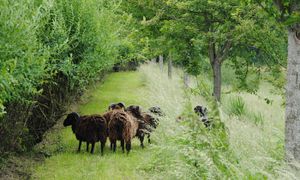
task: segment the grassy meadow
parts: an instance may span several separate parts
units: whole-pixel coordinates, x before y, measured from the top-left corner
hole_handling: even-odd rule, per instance
[[[272,93],[272,86],[267,83],[261,83],[259,91],[256,95],[243,92],[238,93],[222,94],[223,101],[219,109],[221,121],[224,122],[228,135],[228,147],[223,146],[218,133],[206,129],[195,117],[192,110],[194,106],[199,104],[208,107],[209,113],[213,111],[210,107],[207,98],[198,95],[192,94],[190,90],[183,87],[183,71],[174,68],[173,79],[168,79],[166,69],[162,72],[155,64],[142,65],[138,72],[127,72],[113,73],[107,76],[103,83],[95,84],[84,96],[82,102],[70,108],[84,114],[103,113],[111,102],[124,102],[128,105],[133,104],[138,104],[145,108],[150,106],[159,105],[167,115],[161,119],[159,126],[152,135],[152,144],[145,143],[146,149],[140,148],[138,139],[134,140],[132,151],[128,156],[122,153],[118,144],[117,153],[110,152],[107,142],[103,158],[100,154],[99,144],[97,144],[94,156],[85,152],[85,143],[80,153],[76,153],[78,143],[70,128],[62,128],[61,122],[51,131],[47,134],[44,141],[37,146],[36,150],[44,152],[51,155],[45,162],[33,167],[33,179],[297,179],[297,173],[288,168],[284,162],[284,109],[282,105],[284,101],[281,96]],[[196,78],[190,78],[190,87],[195,88],[199,81],[206,81],[209,87],[210,80],[200,76]],[[176,116],[183,115],[188,118],[180,122],[176,122]],[[265,98],[271,101],[268,105]]]

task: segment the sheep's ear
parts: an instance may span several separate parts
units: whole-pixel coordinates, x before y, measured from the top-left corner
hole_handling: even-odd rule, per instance
[[[123,108],[125,109],[125,104],[123,102],[119,102],[118,105]]]
[[[113,107],[115,104],[116,103],[111,103],[108,107],[108,109],[109,111],[113,109]]]
[[[198,106],[194,107],[194,112],[197,112],[197,107]]]
[[[202,107],[198,105],[196,107],[195,105],[194,112],[198,113],[202,111]]]
[[[72,112],[73,115],[76,120],[78,120],[80,117],[80,115],[76,112]]]
[[[65,120],[63,124],[65,125],[63,126],[67,126],[72,124],[73,123],[75,122],[73,121],[78,121],[80,117],[78,113],[74,112],[73,112],[69,114],[68,115]]]

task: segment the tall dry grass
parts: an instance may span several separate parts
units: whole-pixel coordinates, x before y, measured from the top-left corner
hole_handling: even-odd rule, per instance
[[[261,84],[257,95],[246,93],[231,93],[222,95],[223,101],[219,106],[221,121],[225,123],[226,130],[228,136],[224,137],[207,129],[197,121],[192,111],[193,107],[197,104],[209,106],[208,97],[193,94],[190,89],[184,89],[182,80],[183,72],[179,69],[174,69],[173,79],[168,79],[166,68],[162,72],[155,63],[141,66],[140,72],[143,73],[144,83],[149,90],[144,96],[148,103],[147,106],[158,105],[165,111],[166,115],[161,121],[160,126],[154,134],[154,138],[155,144],[151,147],[157,150],[156,153],[146,166],[140,167],[143,171],[151,172],[151,179],[196,179],[194,178],[217,179],[297,179],[297,172],[290,168],[284,161],[284,108],[281,104],[285,101],[281,96],[271,93],[272,85],[265,83]],[[204,82],[209,90],[212,85],[209,79],[203,75],[196,78],[191,78],[190,87],[202,87],[198,85]],[[176,122],[175,118],[183,113],[187,120],[181,122]],[[225,143],[220,141],[228,139],[228,148]],[[201,93],[204,89],[197,89]],[[209,109],[210,113],[215,109]]]

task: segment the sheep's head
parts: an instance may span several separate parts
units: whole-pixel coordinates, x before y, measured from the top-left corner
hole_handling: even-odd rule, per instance
[[[130,105],[132,106],[127,107],[126,110],[127,112],[131,112],[133,116],[139,119],[142,119],[142,117],[143,119],[141,110],[140,106]]]
[[[157,128],[158,123],[159,119],[154,117],[149,114],[146,113],[144,117],[145,118],[146,118],[152,127]]]
[[[80,117],[78,113],[74,112],[73,112],[69,114],[68,114],[66,119],[64,120],[63,124],[65,127],[68,126],[72,125],[78,121]]]
[[[117,103],[112,103],[108,108],[109,112],[110,110],[121,109],[125,109],[125,104],[121,102]]]
[[[159,116],[164,116],[165,115],[161,109],[160,107],[156,106],[152,107],[151,107],[148,109],[150,112]]]
[[[199,105],[198,105],[194,108],[194,112],[201,117],[203,117],[207,115],[207,108]]]

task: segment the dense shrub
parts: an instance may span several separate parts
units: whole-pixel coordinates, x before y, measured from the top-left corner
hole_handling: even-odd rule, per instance
[[[35,1],[28,0],[18,1],[2,0],[0,4],[0,106],[0,152],[15,150],[24,150],[41,140],[42,134],[53,125],[65,110],[64,106],[81,93],[90,82],[100,79],[105,72],[118,62],[119,52],[122,46],[122,38],[118,38],[123,35],[121,29],[126,19],[118,20],[117,5],[105,0],[73,1],[63,0],[57,1],[53,0]]]

